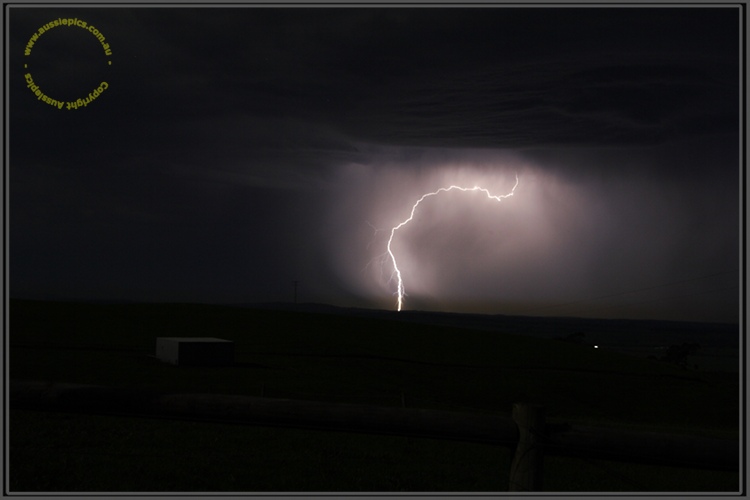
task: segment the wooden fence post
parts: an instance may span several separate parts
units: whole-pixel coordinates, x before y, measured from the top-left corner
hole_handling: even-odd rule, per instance
[[[543,459],[542,442],[545,424],[545,416],[544,407],[520,403],[513,406],[512,418],[518,426],[519,434],[519,440],[514,452],[510,470],[509,491],[541,491],[543,482]]]

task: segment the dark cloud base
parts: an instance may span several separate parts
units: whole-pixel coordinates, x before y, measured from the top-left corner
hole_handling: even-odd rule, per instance
[[[521,179],[517,196],[492,213],[458,197],[445,206],[425,206],[424,218],[400,244],[409,269],[409,303],[418,309],[549,313],[737,322],[739,275],[665,287],[663,296],[644,294],[614,298],[608,310],[597,297],[737,270],[740,256],[740,12],[738,8],[367,8],[207,9],[115,8],[13,8],[9,15],[9,242],[11,295],[221,302],[279,301],[291,297],[291,280],[299,280],[304,300],[392,308],[394,287],[387,266],[382,265],[383,236],[421,194],[450,182],[485,182],[502,191],[516,171]],[[67,99],[106,79],[111,87],[83,110],[58,110],[38,100],[26,86],[23,50],[33,31],[53,18],[74,16],[98,27],[112,44],[112,65],[103,66],[97,40],[83,30],[57,28],[43,35],[34,49],[33,72],[45,92]],[[576,308],[550,310],[550,306],[576,301]]]

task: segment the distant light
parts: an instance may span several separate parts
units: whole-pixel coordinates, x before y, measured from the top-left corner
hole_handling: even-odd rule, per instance
[[[597,349],[598,347],[598,345],[594,345],[594,348]]]

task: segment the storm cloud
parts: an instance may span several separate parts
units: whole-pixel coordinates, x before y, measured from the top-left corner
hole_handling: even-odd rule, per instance
[[[738,8],[636,8],[22,8],[10,8],[9,236],[11,296],[245,303],[291,300],[291,280],[299,280],[302,300],[349,306],[394,308],[393,265],[383,257],[390,229],[405,219],[419,196],[447,185],[480,186],[502,195],[519,179],[515,195],[497,204],[478,193],[450,192],[428,199],[394,241],[394,251],[403,265],[407,308],[451,311],[737,321],[739,308],[740,204],[740,16]],[[65,96],[106,78],[111,88],[83,110],[59,110],[38,101],[25,85],[23,48],[36,28],[59,16],[84,19],[101,30],[113,47],[112,66],[104,70],[93,62],[98,42],[85,31],[59,27],[45,33],[33,50],[32,68],[46,92]]]

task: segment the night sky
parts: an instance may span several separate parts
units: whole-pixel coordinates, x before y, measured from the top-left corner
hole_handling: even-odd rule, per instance
[[[452,185],[487,188],[494,195],[507,195],[519,179],[513,195],[497,203],[480,192],[449,191],[425,199],[391,242],[405,286],[404,309],[511,314],[738,322],[740,311],[741,206],[744,179],[741,167],[741,12],[738,7],[653,7],[315,8],[13,8],[9,10],[8,229],[10,297],[26,298],[225,303],[291,302],[294,281],[299,281],[299,301],[395,310],[397,285],[386,249],[391,229],[408,218],[413,205],[423,194]],[[99,30],[105,42],[83,27],[58,25],[40,35],[26,57],[24,49],[37,29],[60,18],[76,18]],[[26,74],[46,97],[72,103],[108,83],[99,96],[77,109],[58,108],[37,97]]]

